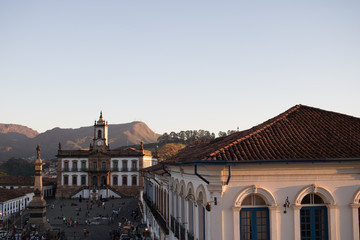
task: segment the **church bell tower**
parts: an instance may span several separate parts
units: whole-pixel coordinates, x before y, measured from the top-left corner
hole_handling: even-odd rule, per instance
[[[109,147],[108,138],[108,122],[103,119],[102,111],[101,110],[99,120],[97,121],[95,121],[94,128],[94,134],[93,145],[95,149],[103,148],[107,148]]]

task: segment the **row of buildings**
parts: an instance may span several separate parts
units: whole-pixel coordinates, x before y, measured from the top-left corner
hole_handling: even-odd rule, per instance
[[[0,229],[8,220],[17,215],[23,210],[27,208],[29,203],[31,202],[34,196],[34,177],[14,176],[1,176],[0,179]],[[50,198],[55,196],[56,188],[56,179],[52,178],[43,178],[43,190],[42,195],[46,198]]]
[[[279,115],[250,129],[212,140],[198,140],[187,146],[172,159],[142,170],[144,178],[144,188],[142,196],[143,216],[150,229],[153,239],[208,240],[287,240],[291,239],[298,240],[359,240],[360,192],[360,119],[354,117],[301,105],[298,105]]]
[[[89,149],[69,150],[63,150],[60,142],[57,155],[57,174],[56,178],[43,177],[43,191],[42,195],[46,198],[50,197],[65,198],[84,198],[97,199],[115,197],[115,198],[138,195],[142,188],[143,184],[143,179],[139,174],[139,170],[153,165],[157,163],[157,158],[153,155],[151,151],[144,150],[142,142],[139,149],[132,148],[128,148],[117,150],[110,149],[108,134],[108,123],[103,118],[102,113],[100,113],[99,121],[95,121],[94,128],[94,137]],[[34,178],[29,177],[9,176],[4,177],[0,177],[0,225],[8,219],[17,214],[28,206],[34,195]]]

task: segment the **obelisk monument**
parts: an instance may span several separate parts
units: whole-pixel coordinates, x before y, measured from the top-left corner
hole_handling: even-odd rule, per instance
[[[44,165],[40,157],[40,154],[41,150],[39,144],[36,149],[37,151],[37,158],[35,162],[34,161],[35,168],[34,191],[34,196],[32,200],[29,204],[28,207],[30,215],[28,224],[33,227],[35,225],[36,228],[41,232],[42,232],[46,231],[50,229],[50,225],[47,221],[46,216],[46,202],[44,199],[42,191],[42,165]]]

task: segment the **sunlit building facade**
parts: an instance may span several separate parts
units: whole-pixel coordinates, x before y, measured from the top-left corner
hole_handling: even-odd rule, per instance
[[[360,119],[354,117],[301,105],[297,105],[285,112],[251,129],[213,140],[195,141],[184,149],[171,160],[143,170],[145,185],[143,197],[144,210],[144,219],[147,223],[154,239],[227,240],[239,239],[284,240],[292,239],[321,240],[359,239],[360,175]]]
[[[138,194],[143,185],[143,180],[139,173],[140,169],[151,166],[158,161],[149,150],[144,150],[142,142],[138,149],[132,148],[127,148],[119,150],[114,150],[110,149],[108,134],[108,122],[105,121],[101,113],[98,121],[95,121],[94,128],[94,137],[89,149],[71,150],[63,150],[60,143],[57,156],[58,160],[57,168],[57,183],[58,187],[56,195],[61,198],[89,198],[93,199],[128,196],[134,196]]]

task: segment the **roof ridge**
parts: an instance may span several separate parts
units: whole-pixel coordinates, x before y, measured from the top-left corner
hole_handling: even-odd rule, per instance
[[[244,140],[249,138],[254,135],[265,130],[266,129],[270,127],[279,121],[284,119],[285,118],[290,114],[302,107],[304,105],[298,104],[275,117],[273,119],[270,123],[265,125],[265,126],[253,132],[234,141],[219,149],[214,152],[207,155],[205,159],[211,157],[215,156],[218,153],[222,152],[226,149],[227,149]],[[258,125],[256,126],[258,126],[262,124],[264,123],[262,123]]]

